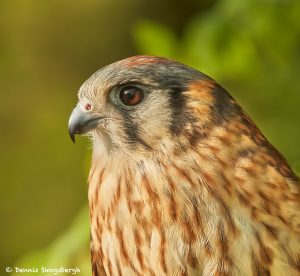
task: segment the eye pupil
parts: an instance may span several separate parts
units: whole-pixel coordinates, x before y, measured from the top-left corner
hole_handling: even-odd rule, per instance
[[[125,87],[120,91],[120,95],[119,96],[122,103],[129,106],[133,106],[139,103],[143,98],[143,94],[142,90],[136,87]]]

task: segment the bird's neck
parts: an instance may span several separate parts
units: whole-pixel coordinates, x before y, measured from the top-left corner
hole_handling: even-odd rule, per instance
[[[214,274],[214,269],[204,264],[211,262],[216,269],[221,262],[225,271],[232,269],[232,261],[238,263],[237,271],[252,271],[254,262],[261,268],[269,265],[277,252],[271,252],[270,248],[277,246],[277,241],[286,243],[286,248],[295,253],[299,248],[290,244],[286,236],[296,237],[297,223],[288,212],[289,208],[296,209],[290,189],[293,185],[287,177],[292,174],[290,170],[275,152],[270,157],[265,138],[256,132],[255,141],[248,130],[238,136],[234,130],[235,126],[231,124],[232,132],[222,126],[214,128],[210,136],[198,141],[197,145],[191,146],[186,151],[167,143],[162,147],[166,152],[142,158],[128,158],[128,156],[111,156],[101,161],[95,158],[90,175],[89,197],[93,246],[99,249],[105,235],[127,235],[127,248],[135,248],[136,241],[133,233],[139,233],[138,239],[144,241],[144,249],[147,255],[157,251],[152,243],[155,236],[176,251],[169,251],[178,258],[189,259],[186,252],[198,252],[197,260],[191,260],[191,267],[195,263],[201,264],[208,274]],[[278,206],[282,195],[287,199],[286,206]],[[294,233],[285,232],[285,224],[294,228]],[[262,237],[268,237],[266,244],[261,241]],[[241,253],[244,257],[243,262],[239,264]],[[278,254],[276,261],[279,265],[281,258]],[[229,251],[228,240],[232,241]],[[275,189],[280,189],[282,193],[277,193]],[[270,179],[278,179],[272,183]],[[284,233],[279,237],[278,232]],[[280,163],[280,168],[275,166]]]

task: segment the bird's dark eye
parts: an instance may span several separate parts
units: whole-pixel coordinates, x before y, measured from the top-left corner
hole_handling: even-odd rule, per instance
[[[122,88],[119,94],[119,97],[122,103],[128,106],[132,106],[136,105],[142,101],[144,97],[144,93],[143,92],[140,88],[132,86],[128,87],[124,87],[123,90]]]

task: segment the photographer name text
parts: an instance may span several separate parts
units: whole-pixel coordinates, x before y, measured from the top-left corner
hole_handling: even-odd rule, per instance
[[[13,267],[6,267],[6,269],[5,269],[7,273],[15,272],[16,273],[46,273],[55,275],[62,274],[68,274],[75,275],[79,273],[80,273],[80,269],[78,267],[74,268],[67,268],[62,266],[58,268],[48,267],[43,267],[45,266],[41,267],[33,267],[29,268]]]

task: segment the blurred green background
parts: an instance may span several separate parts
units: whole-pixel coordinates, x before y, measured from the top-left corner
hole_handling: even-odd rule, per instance
[[[1,222],[0,235],[0,275],[4,274],[5,266],[38,267],[44,266],[59,267],[80,267],[82,275],[90,275],[89,254],[89,228],[87,204],[87,186],[86,182],[90,155],[86,139],[79,139],[77,144],[73,145],[68,137],[67,126],[68,117],[77,99],[76,93],[82,82],[100,67],[117,60],[134,54],[154,54],[173,58],[195,67],[213,77],[230,91],[239,101],[274,145],[285,155],[296,171],[300,171],[300,1],[296,0],[172,0],[161,1],[119,0],[25,0],[1,0],[0,5],[0,215]]]

